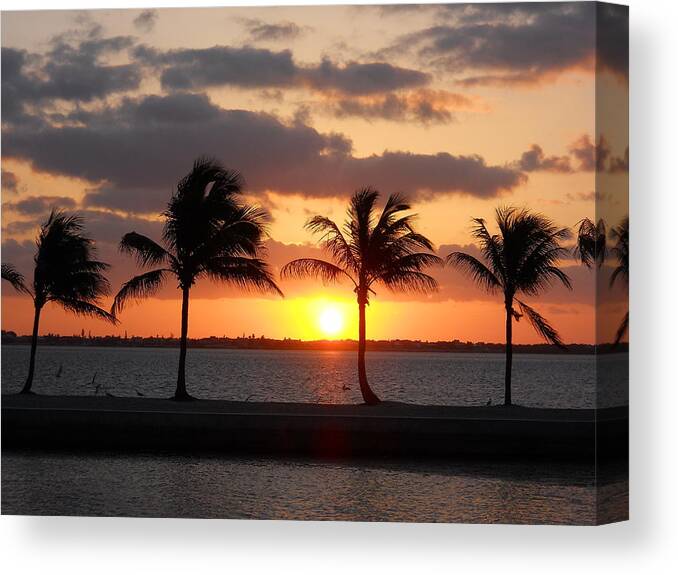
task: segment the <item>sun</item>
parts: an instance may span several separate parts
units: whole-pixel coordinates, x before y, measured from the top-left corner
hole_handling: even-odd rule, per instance
[[[344,325],[344,319],[342,313],[335,307],[325,307],[321,312],[318,318],[318,324],[321,330],[325,335],[332,336],[336,335],[341,331]]]

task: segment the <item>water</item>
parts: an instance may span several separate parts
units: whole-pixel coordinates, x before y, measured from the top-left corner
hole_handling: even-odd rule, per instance
[[[593,465],[510,462],[413,461],[369,459],[346,461],[321,461],[299,458],[233,457],[154,453],[47,453],[2,451],[2,513],[7,514],[233,518],[393,521],[594,524],[597,496],[614,502],[617,517],[623,517],[628,500],[628,484],[621,474],[597,493]],[[355,354],[348,352],[308,352],[190,349],[187,370],[190,390],[199,397],[257,401],[360,402],[355,377]],[[374,388],[385,399],[425,404],[484,405],[490,397],[495,404],[502,400],[504,363],[502,354],[369,352],[366,366]],[[94,394],[96,385],[116,395],[168,397],[173,391],[178,356],[176,349],[52,347],[40,347],[35,386],[37,392],[60,394]],[[589,408],[598,405],[626,404],[625,378],[620,377],[627,355],[605,357],[604,384],[596,393],[593,355],[517,355],[514,359],[514,400],[519,404],[542,407]],[[29,348],[22,346],[2,346],[2,392],[18,391],[25,375]]]
[[[252,458],[194,457],[165,454],[130,455],[108,454],[49,454],[2,453],[2,514],[231,518],[386,521],[591,524],[595,521],[595,493],[593,469],[589,466],[506,463],[466,463],[381,461],[359,462],[321,462],[302,459],[283,460]],[[615,501],[621,517],[628,499],[626,482],[621,481],[605,486],[606,495]]]
[[[197,397],[234,400],[339,403],[357,403],[361,401],[356,379],[356,353],[339,351],[290,351],[194,349],[188,353],[187,372],[189,390]],[[502,354],[372,352],[367,355],[368,376],[375,391],[384,399],[423,404],[464,405],[484,405],[490,398],[495,405],[503,400],[504,358]],[[167,397],[173,393],[178,360],[177,349],[154,348],[57,347],[41,346],[39,350],[34,388],[38,393],[84,395],[107,392],[122,396],[135,396],[139,393],[152,397]],[[606,359],[605,379],[596,396],[595,359],[593,355],[542,355],[516,354],[513,360],[513,402],[526,406],[560,408],[590,408],[600,406],[625,405],[628,397],[624,378],[614,376],[628,355],[619,353]],[[29,352],[28,346],[2,346],[2,392],[7,393],[19,391],[25,377]]]

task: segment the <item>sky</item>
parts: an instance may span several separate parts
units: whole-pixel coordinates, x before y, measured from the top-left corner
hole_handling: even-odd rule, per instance
[[[610,226],[628,214],[628,54],[624,8],[596,9],[593,3],[413,6],[358,6],[11,12],[2,13],[2,261],[13,263],[30,278],[36,232],[53,206],[83,214],[101,259],[112,264],[110,279],[114,290],[138,271],[133,261],[116,250],[122,234],[134,230],[159,240],[163,229],[160,214],[178,182],[197,156],[208,155],[241,172],[246,180],[246,200],[266,208],[272,217],[266,255],[274,273],[294,257],[321,257],[314,236],[303,225],[316,213],[343,222],[348,198],[356,188],[371,185],[382,193],[405,192],[418,216],[417,229],[429,237],[442,257],[457,249],[478,254],[470,236],[471,218],[491,219],[497,206],[511,205],[541,212],[562,227],[574,228],[583,217],[595,218],[601,201]],[[285,298],[240,291],[230,286],[203,282],[192,290],[189,334],[194,337],[255,335],[277,338],[356,338],[357,306],[349,285],[325,286],[313,280],[280,281]],[[503,341],[503,305],[498,295],[485,294],[460,272],[447,268],[432,270],[441,288],[433,295],[399,294],[377,287],[368,310],[367,338],[392,339]],[[148,335],[177,335],[181,298],[171,282],[154,298],[127,307],[118,326],[72,316],[51,305],[42,313],[41,332]],[[559,264],[574,282],[572,292],[558,286],[529,301],[554,324],[566,342],[592,343],[595,338],[595,273],[569,259]],[[32,324],[32,301],[2,286],[2,328],[29,334]],[[596,95],[603,93],[617,120],[596,126]],[[612,316],[625,314],[624,293],[612,291],[604,303]],[[541,340],[525,322],[515,324],[514,341],[530,344]]]

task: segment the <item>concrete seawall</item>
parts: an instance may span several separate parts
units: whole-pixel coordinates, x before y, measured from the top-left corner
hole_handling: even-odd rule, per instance
[[[193,452],[299,454],[323,457],[376,456],[433,457],[514,457],[548,459],[573,459],[593,462],[595,458],[626,458],[628,451],[628,407],[593,410],[536,409],[532,408],[422,406],[387,402],[379,406],[236,402],[209,400],[180,403],[161,399],[135,398],[28,396],[2,395],[2,449],[172,450]]]

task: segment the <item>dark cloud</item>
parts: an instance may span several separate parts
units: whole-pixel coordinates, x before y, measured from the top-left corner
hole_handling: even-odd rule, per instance
[[[273,23],[267,23],[263,21],[254,19],[249,19],[244,22],[253,41],[271,41],[292,40],[302,35],[307,29],[296,24],[288,21]]]
[[[216,46],[204,49],[182,49],[163,52],[144,46],[135,49],[135,54],[139,61],[159,69],[163,88],[173,90],[193,90],[208,87],[229,85],[244,88],[308,87],[321,92],[337,92],[350,95],[363,95],[389,92],[393,90],[422,87],[431,81],[431,76],[420,71],[398,67],[383,62],[361,63],[355,62],[339,65],[326,58],[319,65],[301,66],[296,63],[290,50],[275,51],[261,48]]]
[[[594,143],[588,135],[583,135],[570,146],[570,152],[578,162],[578,169],[581,171],[596,171],[601,172],[606,170],[607,161],[610,155],[610,149],[606,139],[601,135],[597,144]]]
[[[72,197],[56,196],[30,196],[15,202],[10,202],[3,204],[3,208],[14,211],[20,214],[28,216],[42,215],[47,213],[53,209],[61,209],[68,210],[73,209],[76,205],[75,201]]]
[[[410,49],[415,50],[424,61],[466,77],[459,80],[466,85],[492,84],[521,84],[534,83],[574,68],[594,69],[594,61],[601,67],[627,78],[628,72],[628,32],[627,9],[619,10],[611,6],[609,10],[597,9],[596,2],[569,3],[490,4],[474,6],[462,5],[450,6],[447,10],[449,21],[402,37],[380,54],[391,55]],[[596,10],[605,15],[604,21],[597,23]]]
[[[14,193],[18,191],[18,179],[14,173],[3,169],[1,171],[1,176],[2,190],[9,192]]]
[[[434,123],[439,124],[450,123],[454,118],[453,113],[445,107],[436,105],[432,102],[423,99],[415,102],[411,101],[406,95],[388,94],[376,99],[363,100],[359,99],[340,99],[330,105],[330,109],[338,117],[359,117],[369,120],[379,119],[395,121],[414,121],[426,124]]]
[[[329,108],[332,113],[338,117],[359,117],[369,120],[379,119],[395,121],[418,122],[424,124],[442,124],[452,122],[455,118],[454,112],[462,110],[471,110],[477,107],[476,102],[466,96],[449,92],[424,89],[420,89],[401,94],[393,93],[367,97],[339,98],[335,100],[330,100]]]
[[[516,167],[521,170],[527,172],[542,171],[560,173],[569,173],[573,171],[570,162],[569,156],[546,156],[539,145],[533,144],[528,151],[524,152],[521,157],[516,163]]]
[[[141,31],[147,33],[152,31],[157,21],[158,17],[158,13],[155,10],[149,9],[143,11],[134,19],[133,23],[136,28]]]
[[[3,123],[31,121],[26,106],[38,106],[50,101],[59,100],[74,102],[87,102],[113,94],[138,88],[141,80],[141,71],[136,64],[108,65],[101,59],[107,55],[120,53],[131,48],[133,41],[130,37],[119,36],[108,38],[89,38],[73,44],[59,39],[55,40],[50,51],[43,56],[11,48],[2,47],[2,109]]]
[[[314,88],[321,91],[335,91],[347,94],[359,95],[383,93],[406,88],[416,88],[426,86],[431,80],[430,75],[416,70],[397,67],[386,63],[364,63],[351,62],[341,66],[335,64],[326,58],[321,64],[315,67],[306,68],[303,72],[304,81]]]
[[[628,82],[629,64],[629,10],[628,6],[617,4],[596,3],[597,11],[597,34],[596,38],[597,58],[597,65],[599,69],[609,71]]]
[[[300,121],[287,123],[272,115],[239,110],[225,110],[214,105],[204,95],[175,94],[165,97],[154,96],[122,102],[119,106],[81,116],[86,121],[83,125],[45,126],[37,129],[20,126],[5,130],[3,144],[4,156],[29,161],[36,170],[88,180],[97,186],[85,197],[85,205],[152,213],[162,208],[174,184],[189,168],[194,157],[203,154],[213,155],[244,174],[252,192],[271,190],[317,197],[345,196],[361,185],[375,185],[387,191],[403,190],[421,197],[451,193],[490,197],[509,191],[524,182],[526,176],[512,167],[490,166],[479,156],[455,156],[447,153],[421,154],[393,151],[361,158],[351,154],[351,142],[343,135],[321,133]]]
[[[276,52],[270,50],[250,47],[236,48],[224,46],[216,46],[204,49],[181,49],[162,52],[143,46],[136,49],[135,54],[138,59],[148,65],[154,66],[160,69],[161,83],[165,89],[192,89],[225,85],[230,85],[247,88],[284,87],[293,84],[298,70],[293,60],[292,53],[288,50]]]
[[[623,173],[629,171],[629,149],[627,145],[623,157],[615,156],[611,156],[608,171],[611,173]]]

